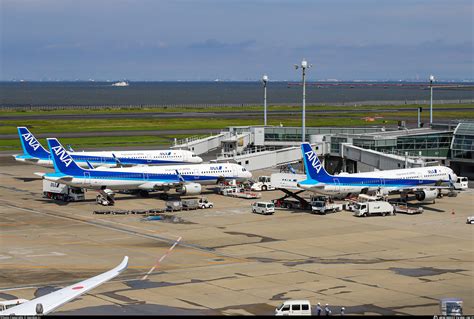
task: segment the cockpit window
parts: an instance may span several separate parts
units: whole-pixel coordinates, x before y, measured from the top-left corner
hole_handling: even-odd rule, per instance
[[[247,170],[244,168],[242,168],[242,171],[245,172]]]

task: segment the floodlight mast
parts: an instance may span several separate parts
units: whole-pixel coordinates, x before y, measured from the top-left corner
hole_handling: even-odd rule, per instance
[[[430,82],[430,127],[432,127],[433,121],[433,82],[435,81],[435,77],[432,75],[431,74],[429,78]]]
[[[262,81],[264,88],[264,125],[267,126],[267,84],[268,80],[269,80],[267,75],[263,75],[262,80]]]
[[[303,93],[302,108],[303,108],[302,113],[302,142],[304,143],[306,139],[305,137],[306,133],[305,120],[305,100],[306,96],[305,87],[306,80],[305,82],[306,69],[312,67],[312,64],[308,64],[308,63],[304,58],[301,63],[301,67],[296,64],[294,65],[296,69],[301,68],[302,70]]]

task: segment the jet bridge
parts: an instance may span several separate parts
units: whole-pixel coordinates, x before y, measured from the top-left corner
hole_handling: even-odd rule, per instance
[[[171,147],[171,149],[185,149],[193,152],[197,155],[207,153],[220,147],[221,147],[221,142],[231,137],[231,132],[221,132],[219,134],[203,138],[186,138],[182,140],[176,141],[174,146]]]
[[[349,143],[343,143],[341,146],[341,155],[343,158],[352,160],[375,168],[379,170],[386,170],[406,168],[422,167],[426,164],[424,160],[411,158],[407,156],[403,156],[380,152],[355,146]]]

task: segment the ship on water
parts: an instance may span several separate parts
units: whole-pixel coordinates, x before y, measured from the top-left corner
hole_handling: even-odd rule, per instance
[[[113,82],[112,86],[121,87],[125,87],[129,86],[129,83],[126,81],[122,81],[114,83]]]

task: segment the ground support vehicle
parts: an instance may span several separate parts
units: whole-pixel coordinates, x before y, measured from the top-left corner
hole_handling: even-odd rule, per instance
[[[253,214],[254,213],[262,214],[266,215],[270,215],[274,213],[275,209],[275,207],[273,203],[271,202],[254,202],[251,206]]]
[[[339,204],[335,203],[331,200],[327,199],[317,199],[319,200],[315,200],[311,201],[311,209],[312,213],[320,214],[324,214],[329,213],[342,211],[343,207],[343,204]]]
[[[366,217],[370,215],[380,215],[384,216],[389,215],[395,215],[394,211],[394,207],[388,202],[384,201],[367,201],[365,202],[357,202],[355,206],[354,212],[354,216],[362,217],[360,216]]]
[[[272,185],[270,176],[260,176],[258,179],[258,181],[252,184],[251,189],[253,191],[260,191],[275,190],[275,187],[273,186]]]
[[[66,202],[80,201],[85,200],[84,189],[70,186],[46,180],[43,180],[43,197]]]
[[[214,205],[213,202],[209,202],[207,198],[203,197],[201,197],[198,202],[198,206],[200,209],[213,208]]]

